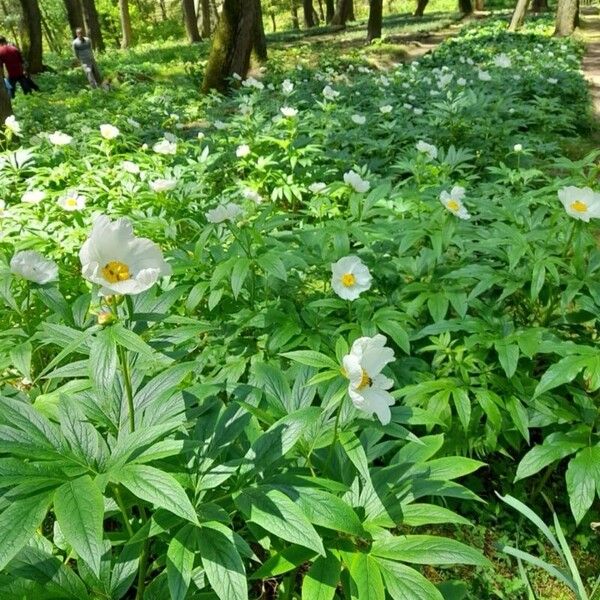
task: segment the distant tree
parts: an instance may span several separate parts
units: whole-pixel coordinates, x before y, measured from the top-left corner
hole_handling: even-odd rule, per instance
[[[325,19],[327,23],[331,22],[334,16],[335,12],[335,5],[334,0],[325,0],[326,12]]]
[[[12,107],[10,97],[4,84],[1,80],[0,83],[0,126],[3,126],[6,118],[12,114]]]
[[[579,10],[579,0],[558,0],[554,36],[567,36],[571,35],[578,24]]]
[[[370,0],[370,6],[367,33],[367,39],[369,42],[377,38],[381,38],[382,32],[382,22],[383,0]]]
[[[202,40],[198,27],[196,12],[195,11],[194,0],[182,0],[182,9],[185,26],[188,39],[190,43],[196,43]]]
[[[41,15],[38,0],[20,0],[27,37],[27,47],[25,50],[25,54],[28,65],[28,71],[33,74],[43,71],[42,51],[43,52]]]
[[[532,11],[535,13],[545,12],[549,11],[549,9],[548,0],[533,0],[532,5]]]
[[[514,11],[511,20],[508,30],[513,32],[516,31],[523,25],[530,0],[518,0]]]
[[[354,21],[356,20],[354,10],[354,0],[348,0],[347,22],[348,21]]]
[[[299,23],[298,11],[297,7],[296,0],[290,0],[290,7],[292,22],[292,29],[296,30],[300,28]]]
[[[417,6],[415,10],[414,15],[416,17],[421,17],[424,15],[424,11],[427,5],[429,0],[418,0],[417,2]]]
[[[95,2],[95,0],[81,0],[82,11],[86,33],[89,37],[95,50],[100,51],[104,51],[105,47],[99,20]]]
[[[229,83],[234,74],[245,78],[249,69],[252,50],[255,49],[257,55],[265,57],[266,53],[266,46],[262,18],[260,0],[224,0],[222,12],[213,40],[202,87],[204,93],[214,89],[222,92],[226,91]]]
[[[330,21],[331,25],[345,27],[348,19],[349,13],[349,8],[350,0],[338,0],[334,15]]]
[[[201,0],[200,2],[202,22],[202,37],[206,38],[206,39],[210,38],[211,32],[211,13],[210,0]]]
[[[475,10],[480,11],[484,11],[485,9],[485,0],[475,0]]]
[[[304,22],[305,28],[311,28],[315,26],[314,13],[313,4],[312,0],[303,0],[303,6]]]
[[[79,0],[64,0],[64,4],[72,36],[74,37],[76,28],[84,26],[84,22],[81,4]]]
[[[473,10],[473,6],[471,0],[459,0],[459,10],[462,15],[468,15],[472,14]]]
[[[119,10],[122,36],[121,41],[121,48],[125,49],[131,46],[133,42],[133,36],[129,6],[129,0],[119,0]]]

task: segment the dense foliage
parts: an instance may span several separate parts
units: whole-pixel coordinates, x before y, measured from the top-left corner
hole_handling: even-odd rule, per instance
[[[586,131],[587,91],[578,69],[582,49],[570,40],[548,39],[543,23],[520,35],[506,35],[503,22],[470,28],[418,61],[378,71],[356,60],[325,55],[318,66],[302,60],[293,72],[275,64],[228,96],[197,97],[194,63],[182,63],[178,47],[138,49],[120,64],[113,91],[72,91],[76,74],[47,74],[40,82],[55,91],[17,102],[0,165],[2,204],[0,354],[3,375],[0,417],[0,559],[1,598],[256,598],[351,599],[435,599],[460,597],[460,587],[430,581],[422,565],[474,564],[481,572],[491,567],[481,551],[455,540],[456,525],[468,526],[482,498],[494,503],[493,490],[541,504],[540,491],[550,485],[569,501],[572,517],[558,496],[563,526],[597,519],[600,481],[598,310],[600,306],[598,225],[599,196],[582,188],[596,185],[598,153],[575,147]],[[562,583],[583,598],[593,585],[557,567]]]

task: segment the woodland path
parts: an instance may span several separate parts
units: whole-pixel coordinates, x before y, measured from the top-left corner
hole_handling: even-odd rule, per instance
[[[582,63],[582,68],[585,78],[588,83],[594,112],[597,118],[600,118],[600,14],[589,14],[582,17],[579,33],[587,47]]]

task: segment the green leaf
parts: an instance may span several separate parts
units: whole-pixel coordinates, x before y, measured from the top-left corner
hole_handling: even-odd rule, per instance
[[[221,600],[248,600],[247,583],[245,569],[234,540],[232,532],[219,522],[206,522],[197,532],[197,542],[206,576],[214,591]]]
[[[115,339],[112,333],[112,326],[99,331],[93,340],[90,351],[89,370],[90,377],[98,389],[102,394],[107,395],[112,387],[115,379],[117,367],[117,348]]]
[[[54,497],[54,511],[64,537],[77,553],[80,558],[86,563],[98,578],[100,574],[101,558],[104,551],[102,540],[103,536],[104,501],[101,491],[89,475],[85,475],[64,484],[56,490]]]
[[[184,489],[172,475],[151,466],[139,464],[129,464],[115,471],[110,471],[111,480],[122,484],[132,493],[139,498],[165,509],[193,523],[198,524],[197,514]]]
[[[289,359],[300,363],[309,366],[320,368],[336,369],[341,372],[340,366],[328,356],[319,352],[308,350],[300,350],[296,351],[293,351],[280,354]]]
[[[348,564],[349,571],[358,593],[358,600],[385,600],[385,591],[381,574],[377,561],[370,555],[358,552],[353,555],[349,565]]]
[[[303,546],[292,545],[285,548],[280,552],[272,556],[256,571],[251,575],[250,579],[266,579],[280,575],[293,569],[314,558],[316,552]]]
[[[168,581],[168,585],[171,596],[171,600],[185,600],[191,581],[194,562],[194,554],[197,531],[192,524],[185,524],[172,539],[168,546],[166,560],[166,568]]]
[[[580,451],[569,463],[566,474],[567,491],[568,491],[571,509],[577,523],[581,521],[591,506],[597,490],[600,495],[600,446],[586,448]]]
[[[572,381],[577,376],[579,372],[585,368],[588,362],[589,358],[584,356],[577,356],[571,355],[563,358],[553,365],[545,372],[535,390],[533,398],[535,398],[544,393],[559,386]]]
[[[377,327],[392,338],[395,343],[407,354],[410,354],[410,343],[408,334],[404,328],[397,322],[389,320],[381,320],[376,322]]]
[[[534,447],[525,454],[518,465],[515,481],[534,475],[547,466],[573,453],[584,445],[581,443],[570,441],[555,441],[546,443]]]
[[[465,431],[468,431],[470,419],[471,419],[471,402],[467,391],[462,388],[456,388],[452,390],[452,397],[456,408],[457,414]]]
[[[235,261],[231,274],[231,285],[234,298],[237,299],[250,270],[251,261],[246,257],[240,257]]]
[[[51,501],[51,494],[45,493],[18,500],[9,505],[0,515],[0,570],[4,568],[13,557],[26,545],[42,522],[45,516]]]
[[[405,535],[407,536],[388,537],[377,540],[373,543],[371,553],[376,556],[393,560],[412,563],[437,565],[450,564],[468,564],[480,566],[488,566],[489,562],[478,550],[452,539],[428,535]]]
[[[14,366],[19,372],[23,376],[31,380],[32,379],[31,372],[32,345],[28,342],[17,345],[10,349],[10,358]]]
[[[270,533],[292,543],[312,549],[322,555],[326,555],[321,538],[310,522],[298,506],[287,496],[278,490],[272,489],[266,492],[251,488],[244,491],[234,499],[239,509],[252,521]]]
[[[529,434],[529,418],[527,410],[523,405],[519,399],[514,396],[509,396],[506,400],[506,407],[509,413],[511,419],[525,440],[529,443],[530,439]]]
[[[436,505],[420,503],[414,503],[402,507],[402,523],[413,527],[425,525],[448,523],[468,525],[472,525],[471,521],[446,508]]]
[[[377,562],[384,580],[386,590],[393,600],[444,600],[442,595],[433,584],[417,571],[403,564],[380,558],[376,558]]]
[[[332,600],[339,582],[341,569],[341,564],[337,557],[330,553],[323,557],[318,557],[303,578],[302,589],[302,600]]]
[[[494,345],[498,355],[500,363],[507,377],[510,378],[513,376],[517,369],[520,352],[518,344],[510,343],[504,339],[500,340],[497,340]]]

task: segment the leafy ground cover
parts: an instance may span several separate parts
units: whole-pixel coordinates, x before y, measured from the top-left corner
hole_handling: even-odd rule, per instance
[[[474,25],[418,61],[375,71],[360,50],[344,54],[277,48],[267,70],[246,81],[230,97],[197,95],[200,48],[169,44],[113,56],[114,89],[107,93],[82,89],[79,72],[48,74],[40,79],[46,93],[19,101],[1,160],[2,239],[0,363],[2,367],[0,556],[2,597],[139,598],[382,598],[529,597],[517,567],[496,546],[514,546],[556,564],[565,550],[497,500],[495,492],[524,500],[551,522],[543,494],[551,501],[581,566],[581,582],[560,566],[563,581],[532,575],[532,593],[551,599],[591,590],[598,575],[599,543],[589,524],[598,519],[598,391],[600,384],[597,319],[600,302],[597,194],[597,151],[589,152],[588,94],[579,70],[582,48],[573,41],[552,39],[543,20],[518,35],[507,35],[503,21]]]

